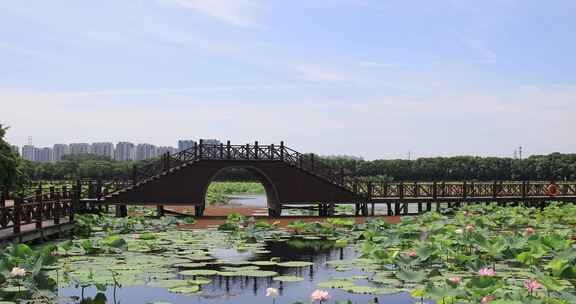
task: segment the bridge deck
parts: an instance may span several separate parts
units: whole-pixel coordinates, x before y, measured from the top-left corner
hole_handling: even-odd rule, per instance
[[[61,220],[60,223],[54,223],[54,220],[44,220],[41,228],[37,229],[35,223],[21,225],[21,231],[19,234],[15,234],[12,229],[4,229],[0,230],[0,247],[4,246],[12,242],[21,243],[33,241],[38,239],[42,239],[61,234],[65,232],[70,231],[73,227],[73,223],[71,223],[67,220]]]

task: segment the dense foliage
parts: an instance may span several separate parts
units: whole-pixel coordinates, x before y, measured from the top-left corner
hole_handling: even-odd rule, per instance
[[[347,173],[353,173],[363,176],[379,176],[398,181],[420,180],[425,181],[443,180],[447,181],[456,180],[478,180],[482,181],[497,180],[576,180],[576,154],[567,154],[554,153],[547,155],[537,155],[522,159],[491,157],[478,157],[468,156],[421,158],[414,160],[395,159],[391,160],[379,160],[367,161],[355,158],[343,157],[332,157],[323,161],[337,168],[343,167]]]
[[[66,155],[61,162],[49,163],[32,162],[26,161],[23,167],[23,173],[31,179],[36,180],[56,180],[82,178],[103,179],[109,179],[129,177],[133,166],[135,162],[122,162],[110,160],[109,158],[90,154],[85,154],[81,155]]]
[[[0,187],[7,186],[11,188],[15,186],[22,177],[22,175],[19,168],[21,163],[20,157],[12,150],[10,145],[4,139],[7,128],[4,128],[0,123]]]

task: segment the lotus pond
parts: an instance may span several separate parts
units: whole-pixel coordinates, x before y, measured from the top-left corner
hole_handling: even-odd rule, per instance
[[[207,229],[194,229],[194,219],[167,217],[160,218],[134,217],[119,219],[106,216],[85,215],[79,218],[74,239],[58,241],[42,246],[15,245],[3,251],[0,268],[0,303],[312,303],[576,303],[576,250],[574,243],[576,232],[576,206],[554,204],[544,210],[519,207],[470,206],[457,211],[447,210],[446,214],[430,213],[416,217],[404,217],[401,224],[392,224],[377,218],[358,225],[352,219],[334,218],[315,223],[296,221],[281,229],[276,224],[232,214],[224,225]]]

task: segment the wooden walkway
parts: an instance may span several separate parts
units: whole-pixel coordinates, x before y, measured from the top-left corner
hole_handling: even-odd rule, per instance
[[[73,201],[80,196],[74,195],[65,189],[62,191],[52,191],[43,194],[40,190],[33,196],[25,198],[18,198],[14,200],[2,200],[3,207],[0,207],[0,248],[14,242],[18,243],[27,242],[39,239],[44,239],[51,236],[58,235],[71,230],[74,225],[74,211],[72,207]]]
[[[67,220],[62,221],[59,223],[54,223],[54,220],[45,220],[43,223],[42,228],[38,229],[36,228],[36,224],[26,224],[21,226],[21,232],[16,234],[14,233],[12,229],[6,229],[0,230],[0,248],[12,243],[24,243],[40,239],[44,239],[57,235],[55,236],[61,235],[72,230],[75,225]]]

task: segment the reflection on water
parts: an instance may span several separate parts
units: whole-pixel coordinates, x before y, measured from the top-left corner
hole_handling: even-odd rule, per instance
[[[128,304],[137,303],[167,302],[175,304],[206,303],[232,303],[245,304],[272,303],[271,299],[265,296],[267,287],[279,288],[280,296],[275,303],[286,303],[290,304],[298,301],[309,302],[309,295],[317,288],[316,283],[327,281],[334,277],[350,277],[354,275],[371,275],[358,270],[344,271],[339,272],[325,264],[330,260],[342,260],[355,258],[359,254],[351,247],[338,249],[332,248],[333,242],[324,240],[308,240],[294,239],[286,242],[268,242],[266,248],[271,252],[263,254],[251,254],[239,253],[233,249],[219,249],[211,253],[216,256],[230,260],[268,260],[273,257],[278,257],[285,261],[292,261],[296,260],[313,262],[313,265],[299,268],[271,266],[262,266],[261,270],[272,270],[277,272],[281,275],[294,275],[304,277],[304,281],[296,282],[283,282],[274,281],[270,278],[232,277],[214,276],[211,284],[202,285],[202,294],[194,296],[188,296],[170,293],[166,289],[143,286],[120,288],[116,290],[116,303],[124,303]],[[332,299],[349,299],[356,303],[365,303],[378,297],[378,303],[391,303],[404,304],[417,302],[406,293],[391,295],[362,295],[350,294],[344,291],[336,289],[329,289]],[[74,295],[80,296],[80,289],[67,288],[61,291],[61,295],[70,296]],[[114,288],[109,288],[105,293],[109,303],[114,303]],[[84,296],[89,297],[95,297],[97,293],[94,288],[84,289]]]
[[[240,194],[231,196],[231,199],[228,204],[250,207],[267,208],[267,199],[265,194],[257,194],[253,195],[249,194]],[[378,204],[380,205],[375,205],[375,215],[388,215],[387,207],[383,204]],[[419,210],[417,204],[409,204],[408,208],[408,212],[415,213]],[[297,215],[298,213],[291,212],[290,215]],[[350,215],[353,215],[353,210],[350,210]],[[305,213],[307,212],[300,211],[300,213]],[[354,205],[347,205],[351,207]],[[286,212],[284,214],[288,215]]]

